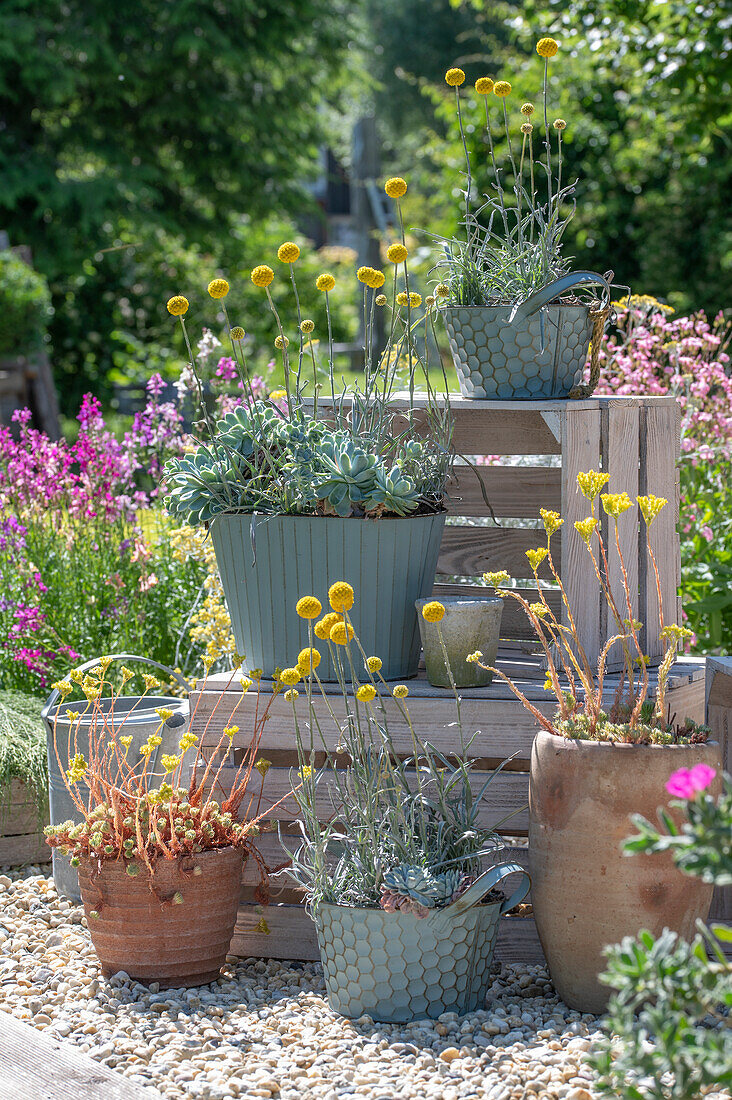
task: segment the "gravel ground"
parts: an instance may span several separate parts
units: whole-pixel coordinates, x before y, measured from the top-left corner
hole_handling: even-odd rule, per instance
[[[402,1025],[375,1024],[367,1017],[351,1022],[329,1011],[319,965],[246,959],[228,964],[217,983],[192,990],[155,991],[121,974],[108,981],[101,977],[81,908],[57,896],[52,880],[32,867],[26,872],[0,875],[0,1009],[73,1044],[141,1085],[153,1085],[167,1100],[222,1100],[229,1097],[330,1100],[354,1096],[378,1100],[407,1097],[417,1100],[531,1100],[537,1098],[592,1100],[589,1069],[583,1068],[583,1058],[598,1030],[596,1017],[568,1010],[557,998],[543,967],[505,966],[490,988],[487,1009],[460,1018],[449,1012],[438,1020]]]

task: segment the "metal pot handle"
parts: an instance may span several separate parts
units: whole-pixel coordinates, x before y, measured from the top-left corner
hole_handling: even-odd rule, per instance
[[[529,891],[531,883],[529,875],[519,863],[503,863],[487,870],[478,877],[459,898],[444,908],[434,911],[433,918],[438,916],[457,915],[478,904],[489,891],[510,875],[516,873],[522,876],[521,882],[512,895],[501,903],[500,914],[504,913],[522,901]]]
[[[524,320],[550,303],[557,296],[570,289],[577,286],[595,285],[601,287],[602,293],[601,310],[609,307],[611,296],[611,288],[607,278],[599,273],[587,271],[571,272],[562,276],[533,294],[527,299],[514,308],[509,318],[509,324],[514,324]]]
[[[191,692],[191,686],[182,675],[166,665],[149,658],[131,654],[114,654],[112,660],[134,661],[149,664],[165,672],[177,680],[187,692]],[[42,719],[47,720],[50,711],[61,694],[55,689],[53,689],[41,712]],[[83,672],[97,666],[100,659],[94,658],[79,666],[79,671]]]

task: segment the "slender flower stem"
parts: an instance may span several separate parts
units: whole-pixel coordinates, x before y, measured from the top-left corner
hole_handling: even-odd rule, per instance
[[[552,182],[551,149],[550,136],[548,120],[548,58],[545,58],[544,70],[543,91],[544,120],[545,124],[545,141],[548,175],[547,174],[548,197],[548,220],[551,220],[552,210]]]
[[[486,128],[488,137],[490,153],[496,181],[496,185],[500,207],[504,224],[506,239],[509,237],[509,231],[507,215],[504,198],[503,187],[500,177],[500,173],[496,162],[494,146],[488,106],[488,97],[484,97],[485,101]]]

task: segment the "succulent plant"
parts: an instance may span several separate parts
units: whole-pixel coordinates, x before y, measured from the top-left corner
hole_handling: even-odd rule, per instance
[[[324,475],[317,483],[317,490],[320,499],[325,500],[338,515],[343,517],[351,514],[355,505],[360,506],[369,499],[376,484],[376,475],[379,470],[379,459],[375,455],[361,449],[352,442],[345,442],[338,446],[323,447],[320,454]]]
[[[373,487],[364,507],[366,512],[386,512],[403,516],[415,510],[419,503],[419,495],[411,478],[407,477],[395,468],[387,470],[383,466],[376,468]]]
[[[455,869],[436,873],[425,867],[405,864],[400,864],[384,874],[383,889],[388,892],[401,895],[429,909],[448,904],[461,887],[464,876],[462,871]]]

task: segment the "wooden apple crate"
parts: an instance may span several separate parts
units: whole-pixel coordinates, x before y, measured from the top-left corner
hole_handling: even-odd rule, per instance
[[[50,850],[45,842],[42,827],[49,822],[47,811],[44,817],[40,815],[31,791],[20,780],[14,779],[10,781],[10,787],[0,790],[0,865],[14,865],[50,862]]]

